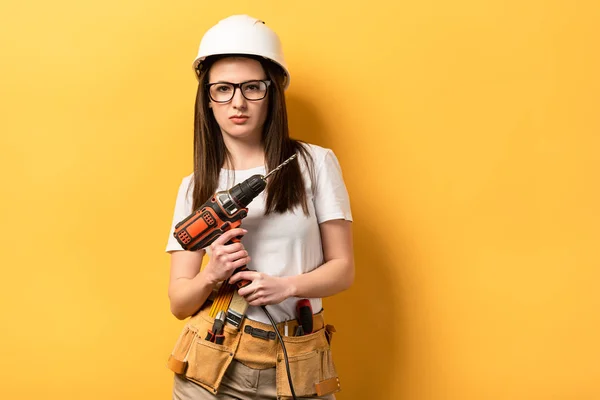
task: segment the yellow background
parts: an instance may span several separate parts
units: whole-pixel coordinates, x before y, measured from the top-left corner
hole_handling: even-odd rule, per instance
[[[191,67],[202,33],[222,17],[242,12],[264,19],[282,38],[292,76],[288,97],[292,135],[334,149],[343,167],[355,219],[357,280],[351,290],[326,301],[327,315],[338,331],[333,344],[343,388],[337,399],[477,400],[600,399],[600,259],[599,248],[600,88],[600,7],[596,1],[471,0],[377,1],[228,1],[102,1],[5,1],[0,8],[1,262],[0,399],[170,399],[171,375],[164,364],[183,323],[170,315],[167,296],[168,256],[164,253],[178,184],[192,168],[192,128],[195,82]]]

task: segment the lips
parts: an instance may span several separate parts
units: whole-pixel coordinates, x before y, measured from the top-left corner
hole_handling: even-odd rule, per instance
[[[243,123],[248,120],[249,117],[244,115],[234,115],[236,116],[232,116],[229,118],[232,122],[237,123]]]

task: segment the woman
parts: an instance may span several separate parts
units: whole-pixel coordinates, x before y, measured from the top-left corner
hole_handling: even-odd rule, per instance
[[[178,192],[172,229],[219,190],[225,190],[255,174],[264,175],[296,153],[297,158],[271,176],[266,189],[250,203],[241,227],[226,232],[206,249],[186,252],[171,234],[166,250],[172,255],[169,294],[172,313],[180,320],[190,317],[170,357],[169,365],[175,372],[173,399],[257,398],[270,399],[292,395],[280,342],[273,336],[274,328],[260,306],[266,305],[284,340],[295,393],[297,397],[332,399],[339,386],[329,346],[334,328],[324,322],[321,298],[333,295],[351,287],[354,276],[350,205],[338,161],[331,150],[289,138],[284,91],[291,83],[278,36],[261,21],[244,15],[236,15],[222,20],[204,35],[194,67],[199,83],[196,101],[194,143],[194,173],[183,179]],[[204,339],[215,320],[208,315],[213,292],[225,281],[235,283],[241,280],[252,281],[237,292],[249,303],[243,325],[238,330],[226,326],[224,343],[219,345]],[[300,299],[309,299],[313,313],[313,332],[298,337],[297,308]],[[241,243],[227,244],[232,238],[243,236]],[[211,256],[205,266],[201,268],[205,253]],[[233,272],[245,264],[249,271]]]

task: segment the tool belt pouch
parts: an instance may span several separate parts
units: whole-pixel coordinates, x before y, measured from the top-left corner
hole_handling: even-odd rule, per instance
[[[167,361],[167,367],[175,373],[179,375],[185,374],[188,365],[187,358],[188,353],[193,341],[197,338],[197,333],[189,325],[185,325]]]
[[[324,328],[310,334],[302,336],[283,336],[288,356],[289,366],[295,393],[297,397],[323,396],[340,391],[339,378],[336,371],[331,354],[330,342],[335,328],[331,325],[326,325]],[[292,397],[290,389],[283,351],[280,347],[277,354],[276,377],[277,397]]]
[[[204,312],[191,318],[184,328],[167,364],[170,369],[177,374],[183,375],[188,379],[200,385],[212,393],[216,393],[223,377],[232,360],[239,343],[240,334],[238,330],[225,326],[223,331],[224,339],[223,344],[218,344],[205,340],[208,331],[214,323],[214,318],[208,317]]]

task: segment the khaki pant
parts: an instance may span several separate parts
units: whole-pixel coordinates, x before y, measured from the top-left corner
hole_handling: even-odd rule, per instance
[[[173,400],[211,400],[215,399],[240,400],[277,400],[275,381],[276,383],[276,373],[275,368],[261,369],[263,370],[250,368],[234,359],[226,371],[216,396],[200,386],[186,379],[182,376],[175,374],[173,390]],[[334,394],[322,397],[303,397],[300,399],[312,399],[335,400]]]

